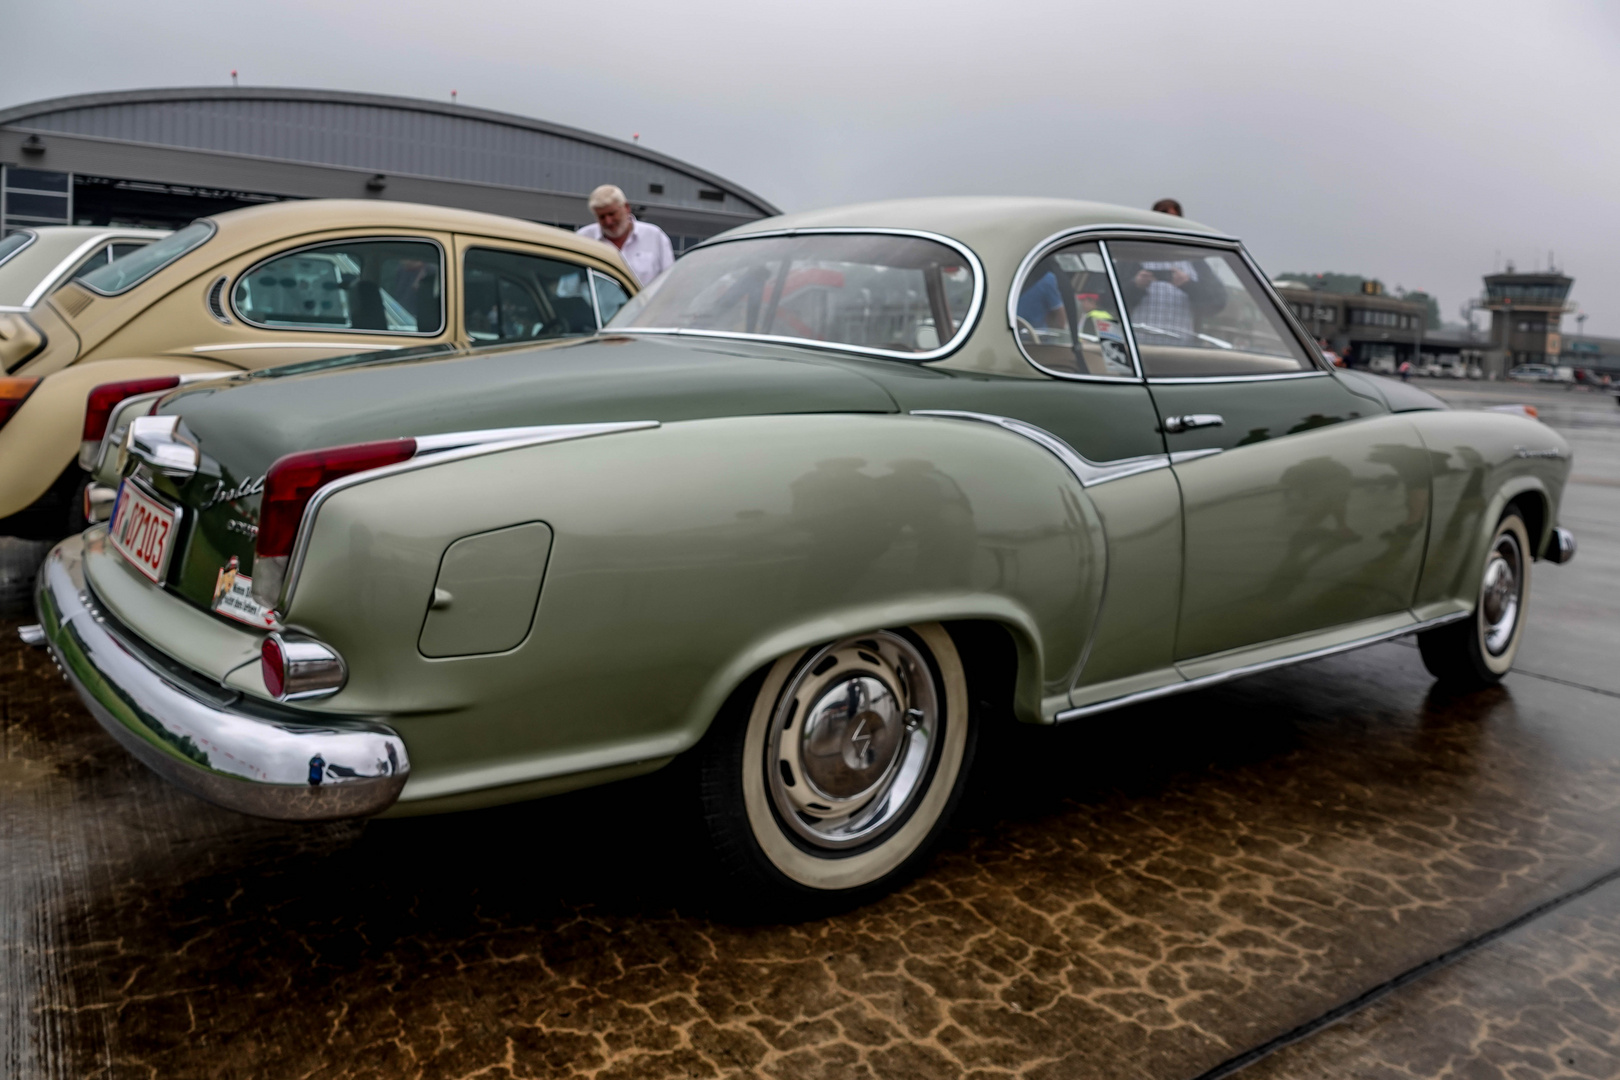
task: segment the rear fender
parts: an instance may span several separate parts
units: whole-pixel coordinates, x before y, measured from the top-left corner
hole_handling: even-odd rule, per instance
[[[992,426],[913,416],[810,414],[693,421],[451,461],[351,486],[328,498],[310,527],[303,568],[285,620],[333,645],[348,662],[348,685],[312,709],[393,715],[411,746],[417,798],[669,756],[695,744],[728,696],[753,672],[781,655],[851,633],[922,622],[989,619],[1008,628],[1018,646],[1017,712],[1035,722],[1062,708],[1096,616],[1106,555],[1099,518],[1075,478],[1041,446]],[[526,637],[506,652],[447,658],[425,658],[417,646],[444,553],[455,540],[527,522],[544,522],[553,532],[538,608]]]

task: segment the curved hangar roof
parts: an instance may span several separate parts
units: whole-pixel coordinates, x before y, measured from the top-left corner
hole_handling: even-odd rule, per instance
[[[713,232],[778,212],[768,201],[721,177],[642,147],[578,129],[499,112],[403,97],[305,89],[204,88],[146,90],[61,97],[0,110],[0,161],[25,168],[294,197],[380,197],[458,206],[561,224],[590,220],[582,198],[599,183],[617,183],[645,217],[675,232]]]

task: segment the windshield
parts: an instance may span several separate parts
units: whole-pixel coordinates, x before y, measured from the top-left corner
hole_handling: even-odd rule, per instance
[[[956,343],[977,311],[980,286],[976,264],[961,251],[942,242],[913,236],[867,233],[814,233],[727,241],[696,249],[681,259],[648,290],[633,298],[608,325],[613,331],[684,332],[791,339],[916,358],[939,354]]]
[[[0,264],[4,263],[19,251],[28,246],[37,238],[37,234],[28,230],[18,230],[0,239]]]
[[[162,239],[122,256],[78,279],[81,284],[103,295],[115,295],[128,290],[202,244],[213,235],[216,225],[205,219],[196,222]]]

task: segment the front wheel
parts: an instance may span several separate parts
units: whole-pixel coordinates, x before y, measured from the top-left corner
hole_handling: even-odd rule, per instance
[[[1499,521],[1484,563],[1475,609],[1471,618],[1418,634],[1418,642],[1425,667],[1439,680],[1457,689],[1476,689],[1495,684],[1510,670],[1521,640],[1529,588],[1530,540],[1524,520],[1516,509],[1510,508]]]
[[[975,734],[963,664],[951,636],[937,623],[856,635],[781,657],[767,669],[751,695],[744,693],[705,742],[699,765],[703,818],[716,855],[734,887],[729,899],[758,914],[808,914],[861,903],[887,892],[923,865],[959,799],[971,760]]]

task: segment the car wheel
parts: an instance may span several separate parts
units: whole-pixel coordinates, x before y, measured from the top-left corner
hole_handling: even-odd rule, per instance
[[[703,817],[714,852],[731,881],[727,905],[757,916],[807,915],[862,903],[892,889],[923,865],[961,796],[976,737],[963,664],[950,634],[937,623],[851,636],[781,657],[739,695],[706,741],[699,765]]]
[[[1439,680],[1462,690],[1492,685],[1510,670],[1521,640],[1529,591],[1530,537],[1519,511],[1510,508],[1499,522],[1485,559],[1473,617],[1417,635],[1424,666]]]

